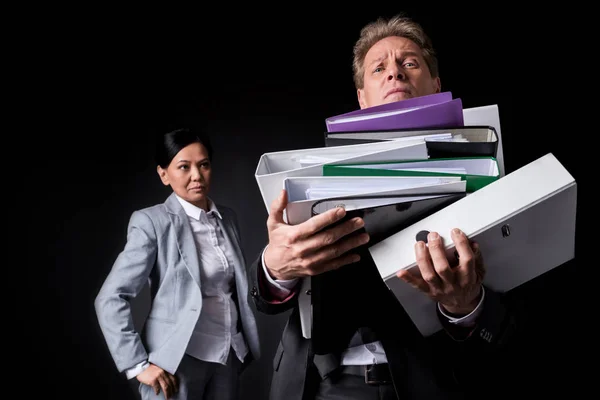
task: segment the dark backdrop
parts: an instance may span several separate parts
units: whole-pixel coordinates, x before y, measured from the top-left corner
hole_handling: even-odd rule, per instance
[[[126,227],[131,211],[164,201],[169,192],[159,181],[152,158],[152,136],[176,121],[187,121],[207,128],[215,150],[212,198],[238,211],[247,261],[253,261],[266,243],[266,212],[253,175],[260,155],[266,152],[323,145],[324,118],[358,108],[351,72],[352,46],[362,25],[379,15],[390,16],[402,8],[380,7],[351,11],[334,7],[329,11],[290,4],[290,10],[221,9],[210,13],[201,9],[162,14],[162,10],[115,10],[84,13],[67,24],[55,26],[56,91],[54,116],[61,124],[49,141],[63,151],[46,166],[56,221],[55,265],[48,275],[51,295],[38,305],[39,314],[52,361],[46,370],[61,398],[134,399],[130,386],[116,370],[101,335],[93,309],[94,298],[125,240]],[[582,321],[586,279],[581,260],[581,224],[590,220],[582,190],[584,164],[578,161],[582,145],[576,138],[577,121],[581,120],[577,102],[568,102],[580,73],[571,67],[579,62],[575,48],[557,43],[556,19],[566,15],[564,10],[538,10],[533,15],[491,4],[487,10],[475,9],[404,8],[426,28],[438,50],[443,89],[462,99],[464,107],[499,104],[506,171],[510,172],[552,151],[579,182],[577,259],[522,287],[529,308],[536,310],[540,341],[529,356],[540,358],[540,373],[548,374],[548,385],[579,385],[581,380],[575,358],[593,342],[593,336]],[[287,315],[270,316],[258,315],[264,357],[249,368],[243,379],[244,399],[265,399],[271,376],[271,360]],[[147,292],[136,303],[136,320],[141,324],[146,310]]]

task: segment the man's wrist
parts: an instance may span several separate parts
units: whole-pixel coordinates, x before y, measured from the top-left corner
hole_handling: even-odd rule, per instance
[[[296,278],[285,279],[281,277],[271,271],[266,264],[266,253],[269,246],[268,243],[263,251],[261,257],[261,262],[263,271],[267,280],[271,283],[277,286],[282,285],[287,288],[292,287],[296,283],[298,279]]]
[[[469,304],[462,306],[450,306],[440,303],[440,304],[444,311],[448,314],[454,318],[461,318],[471,313],[476,309],[480,302],[482,297],[483,291],[480,285],[479,292],[477,295]]]
[[[264,250],[262,256],[262,263],[264,270],[268,275],[268,277],[274,280],[283,280],[282,278],[278,276],[279,275],[275,273],[267,266],[266,259],[266,254],[268,250],[269,246],[269,244],[268,243]]]
[[[266,272],[271,279],[276,280],[284,280],[284,279],[268,267],[266,263],[264,264],[263,264],[265,272]]]

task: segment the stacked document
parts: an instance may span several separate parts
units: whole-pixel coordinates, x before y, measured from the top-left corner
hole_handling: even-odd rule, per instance
[[[261,156],[255,175],[267,211],[284,188],[289,196],[284,218],[291,225],[299,224],[334,207],[345,207],[348,217],[361,216],[365,222],[364,230],[370,234],[371,241],[366,245],[382,280],[402,305],[424,335],[430,335],[441,329],[432,300],[396,277],[397,272],[404,269],[417,270],[413,245],[429,231],[437,231],[442,237],[449,255],[453,253],[450,231],[457,227],[480,244],[487,271],[484,283],[498,291],[510,290],[574,258],[576,202],[576,184],[574,179],[551,153],[509,174],[505,175],[498,108],[495,104],[463,110],[460,99],[452,99],[451,93],[445,92],[355,111],[326,119],[324,147],[266,153]],[[311,295],[311,278],[304,278],[298,299],[304,338],[311,338],[313,331],[313,299]]]
[[[300,176],[307,177],[323,175],[323,165],[340,163],[424,159],[428,157],[426,145],[424,139],[416,139],[405,141],[389,141],[343,146],[314,148],[267,153],[263,154],[259,160],[255,175],[267,212],[270,208],[271,204],[279,195],[284,186],[284,180],[288,177]]]
[[[466,182],[466,192],[473,192],[500,178],[497,160],[492,157],[458,157],[452,158],[417,160],[401,160],[393,162],[349,163],[323,166],[323,176],[337,176],[368,177],[376,176],[383,177],[396,177],[401,176],[410,177],[435,177],[439,178],[453,176],[458,177]]]

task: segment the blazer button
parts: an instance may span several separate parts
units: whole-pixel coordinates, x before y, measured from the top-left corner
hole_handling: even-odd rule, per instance
[[[258,294],[258,292],[255,286],[254,286],[251,291],[251,295],[254,297],[256,297]]]

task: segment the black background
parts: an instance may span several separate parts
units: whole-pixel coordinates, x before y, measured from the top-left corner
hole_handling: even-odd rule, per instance
[[[505,166],[507,174],[551,151],[578,181],[577,258],[521,288],[529,308],[536,312],[540,343],[523,357],[538,357],[540,369],[531,374],[547,374],[548,386],[578,387],[585,382],[578,359],[594,344],[594,334],[582,309],[587,304],[589,264],[583,265],[582,225],[593,220],[584,191],[586,162],[581,162],[584,113],[576,90],[588,85],[589,61],[581,54],[578,36],[571,30],[579,23],[563,9],[538,9],[529,13],[497,3],[479,7],[454,8],[372,6],[351,10],[347,4],[327,10],[291,3],[261,10],[244,6],[220,5],[214,10],[88,10],[53,27],[53,40],[40,36],[50,47],[54,99],[47,104],[60,127],[45,138],[59,150],[45,168],[56,224],[55,263],[46,280],[52,293],[37,305],[34,339],[39,347],[51,350],[44,369],[52,384],[42,391],[59,393],[57,397],[84,399],[133,399],[134,394],[126,380],[117,372],[98,327],[92,302],[125,240],[127,221],[133,210],[164,201],[169,192],[159,181],[152,158],[152,134],[163,131],[174,121],[186,121],[203,126],[210,134],[214,149],[212,198],[235,209],[239,215],[247,260],[252,262],[267,242],[266,211],[253,175],[259,158],[264,152],[322,146],[325,118],[358,108],[351,70],[352,47],[363,25],[380,15],[389,16],[403,10],[423,24],[438,51],[442,89],[462,99],[464,108],[498,103],[500,112]],[[271,376],[271,360],[287,315],[258,317],[264,357],[249,368],[243,379],[243,399],[265,399]],[[144,318],[146,293],[136,303],[138,324]],[[593,133],[585,130],[588,146],[593,146]]]

